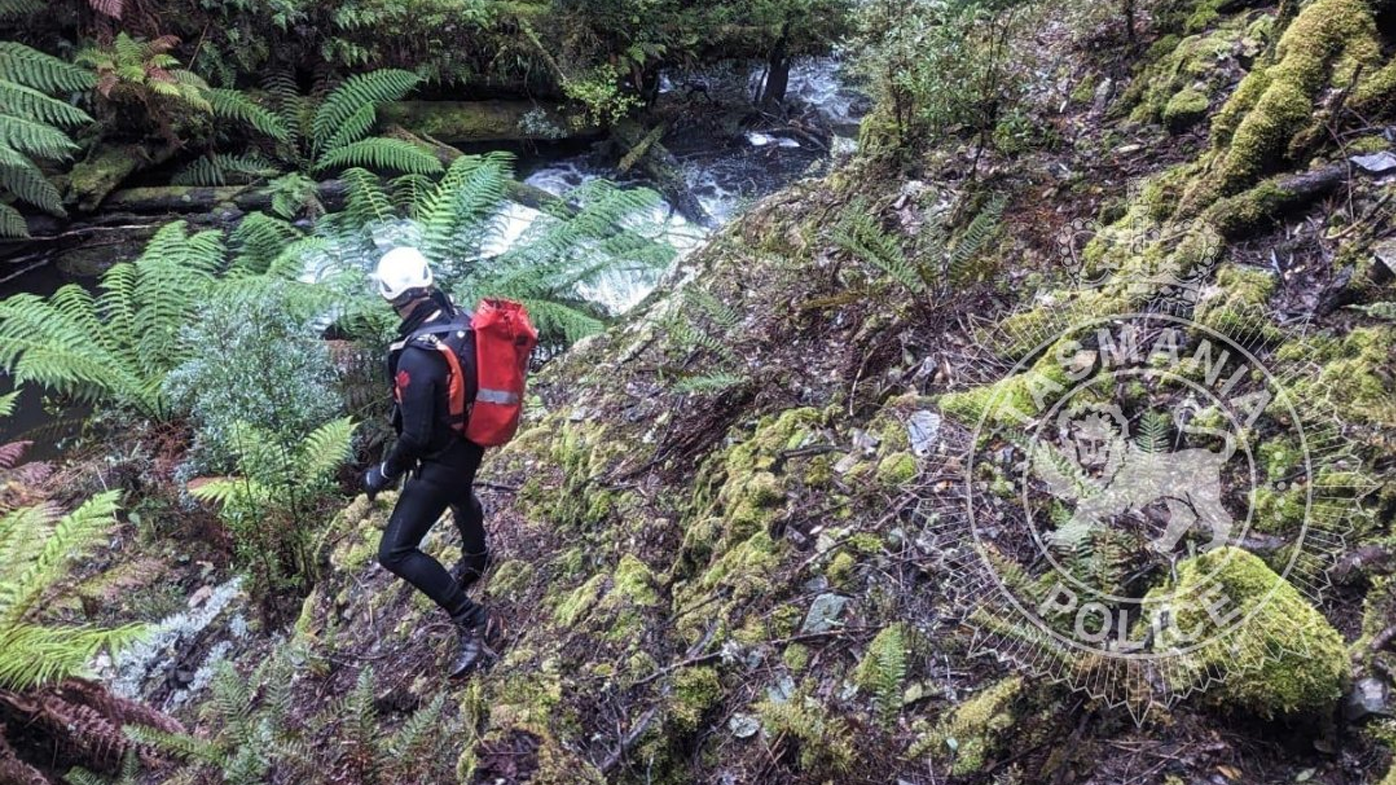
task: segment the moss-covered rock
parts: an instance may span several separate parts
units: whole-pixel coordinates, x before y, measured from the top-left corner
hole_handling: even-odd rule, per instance
[[[1230,265],[1219,270],[1215,285],[1204,292],[1196,307],[1194,317],[1198,322],[1241,344],[1276,343],[1284,336],[1269,317],[1267,305],[1276,284],[1275,278],[1265,271]]]
[[[1144,597],[1145,608],[1166,606],[1172,622],[1158,636],[1169,646],[1182,646],[1174,668],[1167,671],[1174,687],[1207,682],[1206,677],[1219,678],[1208,688],[1207,701],[1226,710],[1262,717],[1323,713],[1332,708],[1349,673],[1344,640],[1300,593],[1256,556],[1238,548],[1223,547],[1179,563],[1176,580],[1157,587]],[[1192,643],[1185,643],[1171,631],[1185,631]]]
[[[1194,88],[1187,88],[1178,92],[1167,102],[1162,111],[1162,119],[1171,131],[1180,132],[1192,126],[1206,116],[1210,103],[1208,95]]]

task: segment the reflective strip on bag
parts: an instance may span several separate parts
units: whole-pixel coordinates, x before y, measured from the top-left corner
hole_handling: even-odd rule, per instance
[[[477,391],[476,402],[480,402],[503,405],[517,405],[521,399],[519,394],[507,391],[482,388]]]

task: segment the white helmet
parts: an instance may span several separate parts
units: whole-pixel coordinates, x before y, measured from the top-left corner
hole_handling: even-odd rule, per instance
[[[427,259],[418,249],[411,247],[399,247],[391,250],[382,257],[378,264],[375,277],[380,295],[390,301],[396,300],[409,291],[416,289],[427,289],[433,285],[434,278]]]

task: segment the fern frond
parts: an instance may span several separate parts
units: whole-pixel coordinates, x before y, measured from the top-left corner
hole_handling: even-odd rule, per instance
[[[353,142],[330,151],[318,159],[314,167],[314,171],[324,171],[347,167],[364,167],[387,171],[421,174],[439,173],[442,169],[439,160],[432,154],[420,146],[404,140],[376,137]]]
[[[398,69],[381,69],[375,71],[354,75],[328,94],[317,110],[312,123],[312,141],[316,149],[334,153],[335,148],[328,146],[330,141],[351,118],[365,107],[375,108],[385,103],[400,100],[420,82],[420,77],[411,72]]]
[[[191,186],[220,186],[228,184],[230,177],[243,183],[276,176],[281,173],[280,167],[274,162],[259,153],[236,154],[214,153],[196,159],[185,166],[171,178],[171,182],[176,185]]]
[[[92,498],[57,522],[49,533],[37,558],[22,571],[0,584],[0,629],[16,624],[33,609],[33,605],[38,599],[66,569],[71,562],[80,558],[94,548],[97,540],[115,521],[119,491],[109,491]]]
[[[387,220],[395,215],[392,202],[382,187],[379,177],[366,169],[355,167],[346,170],[341,176],[347,187],[345,213],[352,222],[360,225]]]
[[[1169,451],[1172,419],[1167,413],[1154,410],[1150,410],[1143,415],[1140,420],[1139,432],[1136,436],[1136,442],[1140,450],[1149,453],[1163,453]]]
[[[246,124],[259,132],[280,142],[289,142],[291,138],[290,130],[280,116],[257,103],[239,90],[223,88],[208,88],[206,93],[211,109],[215,117],[229,118]]]
[[[24,154],[56,160],[67,158],[72,151],[77,149],[77,145],[62,131],[50,125],[16,116],[0,113],[0,146],[4,146]]]
[[[48,93],[77,92],[91,88],[95,83],[95,78],[90,71],[24,45],[13,41],[0,41],[0,79],[16,83]]]
[[[300,449],[300,478],[306,482],[315,482],[327,479],[352,455],[351,443],[356,426],[351,417],[343,417],[322,425],[305,438]]]
[[[13,414],[18,398],[22,391],[17,389],[9,393],[0,395],[0,418],[9,417]],[[9,468],[14,465],[12,462],[2,467]]]
[[[23,201],[59,217],[67,216],[58,190],[30,160],[16,150],[0,143],[0,188],[7,190]],[[18,223],[23,225],[22,217]],[[27,234],[27,226],[23,229]]]
[[[9,205],[0,203],[0,237],[17,238],[26,238],[30,236],[26,222],[22,214]]]
[[[695,287],[689,287],[684,294],[685,300],[703,311],[727,333],[730,334],[738,329],[742,321],[741,315],[732,307],[721,301],[709,292]]]
[[[64,101],[51,97],[43,92],[15,82],[0,79],[0,111],[22,115],[31,120],[57,126],[77,126],[92,122],[92,118],[84,111]]]
[[[745,385],[749,382],[748,378],[742,375],[729,372],[720,371],[704,375],[685,378],[673,385],[671,389],[677,393],[686,393],[709,394],[720,392]]]
[[[30,14],[42,9],[46,4],[41,0],[0,0],[0,19]]]
[[[960,235],[948,257],[946,267],[950,280],[954,282],[966,282],[983,279],[985,271],[975,268],[972,263],[984,246],[997,232],[1006,203],[1002,196],[995,196],[981,211],[977,213],[966,228]]]
[[[898,241],[871,218],[865,202],[858,200],[846,208],[834,232],[833,238],[836,244],[856,257],[878,268],[915,294],[925,294],[930,290],[927,282],[915,265],[907,259]]]

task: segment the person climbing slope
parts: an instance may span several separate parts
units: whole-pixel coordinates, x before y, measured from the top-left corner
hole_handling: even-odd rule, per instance
[[[465,675],[481,662],[491,621],[486,609],[469,598],[466,590],[483,575],[488,557],[482,506],[472,489],[485,447],[507,442],[517,425],[524,373],[536,336],[521,306],[505,301],[485,301],[474,321],[437,288],[427,259],[415,248],[396,248],[381,257],[376,273],[378,291],[403,318],[396,341],[389,346],[388,369],[394,396],[393,426],[399,437],[383,461],[366,472],[362,483],[370,499],[407,478],[383,535],[377,557],[381,565],[428,596],[448,614],[457,631],[459,647],[449,673],[453,678]],[[451,572],[418,547],[427,533],[448,507],[461,536],[463,557]],[[489,318],[502,309],[506,314],[509,341],[500,344],[477,340],[476,325],[486,339],[499,333],[499,318]],[[481,349],[489,349],[494,363],[482,364],[477,358]],[[481,378],[487,382],[510,389],[479,389]],[[510,377],[502,386],[498,370],[502,364]]]

